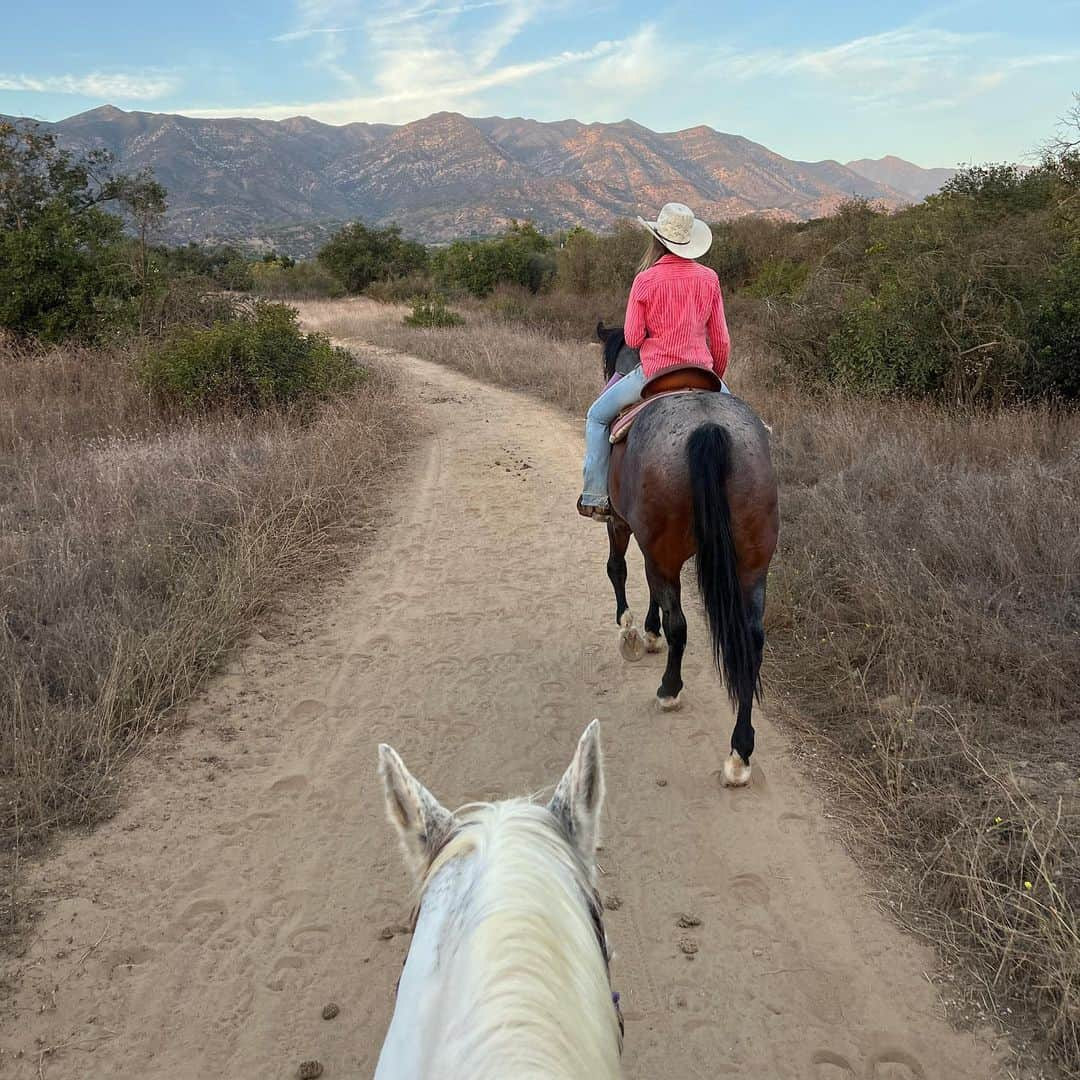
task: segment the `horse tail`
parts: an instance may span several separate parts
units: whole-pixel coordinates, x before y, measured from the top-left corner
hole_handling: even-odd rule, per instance
[[[735,706],[761,694],[751,630],[737,573],[737,559],[727,493],[727,480],[731,469],[732,440],[727,430],[715,423],[705,423],[692,432],[686,445],[693,505],[693,523],[697,549],[696,565],[698,585],[711,633],[714,662],[724,677],[729,696]]]

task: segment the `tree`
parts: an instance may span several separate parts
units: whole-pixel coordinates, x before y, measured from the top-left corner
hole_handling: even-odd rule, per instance
[[[134,176],[118,176],[109,181],[104,188],[105,195],[118,203],[131,223],[136,235],[136,255],[134,263],[136,286],[141,298],[139,309],[140,333],[144,330],[149,306],[152,301],[151,267],[149,242],[152,234],[160,224],[166,210],[166,189],[154,179],[151,169],[144,169]]]
[[[131,316],[140,285],[138,269],[125,256],[122,220],[101,208],[108,203],[122,204],[148,228],[153,217],[163,206],[164,192],[147,173],[131,178],[113,175],[113,156],[99,149],[77,157],[58,148],[54,137],[32,124],[0,123],[0,326],[55,341],[72,336],[90,338]],[[147,263],[145,245],[141,262],[144,282]]]
[[[427,249],[420,243],[403,239],[400,228],[394,224],[382,229],[371,228],[358,221],[346,226],[333,236],[318,254],[318,260],[337,277],[348,291],[358,293],[374,283],[425,271],[428,266]]]
[[[487,296],[501,283],[515,284],[536,292],[551,282],[555,272],[555,260],[551,253],[551,242],[539,232],[531,222],[512,222],[502,236],[496,239],[480,241],[457,241],[437,253],[433,260],[433,266],[440,281],[446,286],[465,290],[477,297]]]

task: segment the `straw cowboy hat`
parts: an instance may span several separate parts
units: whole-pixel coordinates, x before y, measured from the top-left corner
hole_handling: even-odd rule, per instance
[[[656,221],[650,222],[638,216],[638,222],[672,253],[687,259],[697,259],[708,251],[712,242],[712,234],[708,225],[695,218],[694,214],[686,205],[678,203],[668,203],[661,210]]]

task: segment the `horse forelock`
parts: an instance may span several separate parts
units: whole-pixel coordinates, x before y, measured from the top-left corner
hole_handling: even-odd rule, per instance
[[[474,805],[457,812],[459,826],[437,854],[421,886],[420,915],[427,889],[445,868],[461,859],[475,860],[475,870],[448,925],[459,940],[440,944],[447,957],[445,985],[431,991],[445,994],[452,986],[458,1014],[451,1046],[443,1046],[441,1054],[451,1054],[459,1073],[480,1079],[514,1074],[565,1077],[582,1075],[581,1061],[590,1062],[589,1073],[600,1078],[619,1076],[621,1033],[611,994],[608,953],[600,903],[583,862],[548,809],[527,799]]]

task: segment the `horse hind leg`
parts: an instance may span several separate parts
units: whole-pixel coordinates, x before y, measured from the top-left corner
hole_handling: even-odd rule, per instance
[[[616,620],[620,628],[619,647],[621,655],[628,661],[635,662],[643,658],[646,651],[646,643],[634,623],[634,616],[628,605],[626,594],[627,567],[625,557],[631,534],[630,528],[624,522],[613,520],[608,523],[609,555],[607,571],[615,592],[616,604]]]
[[[754,750],[755,734],[752,722],[752,713],[754,694],[740,695],[731,744],[731,753],[724,763],[722,773],[725,785],[734,787],[747,786],[751,776],[751,756]],[[757,685],[765,640],[764,619],[766,584],[764,577],[742,594],[753,647],[753,683]]]
[[[668,644],[667,664],[657,695],[658,706],[664,711],[672,711],[680,707],[683,682],[681,675],[681,666],[687,639],[687,623],[681,604],[681,588],[679,574],[666,575],[661,572],[654,561],[646,555],[646,569],[651,595],[655,598],[662,615],[663,632]]]

